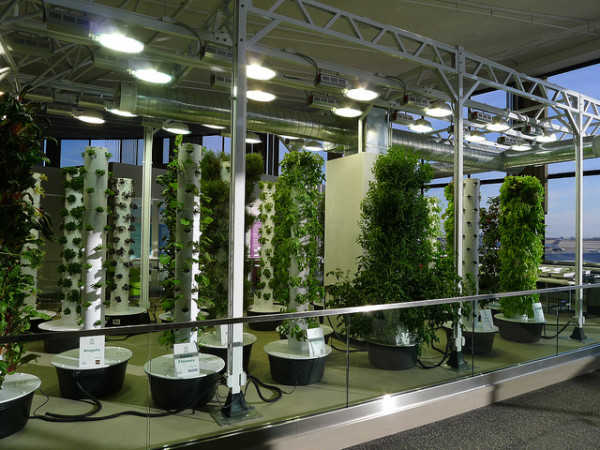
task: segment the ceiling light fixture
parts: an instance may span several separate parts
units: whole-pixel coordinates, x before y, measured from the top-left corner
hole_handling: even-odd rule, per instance
[[[77,113],[77,118],[82,121],[86,123],[93,124],[104,124],[105,120],[102,115],[99,111],[89,110],[84,110],[86,111],[81,111]]]
[[[284,135],[279,135],[280,138],[288,140],[296,140],[300,139],[300,138],[296,136]]]
[[[226,128],[225,126],[210,124],[202,124],[202,126],[212,129],[219,130],[227,129]]]
[[[262,141],[259,135],[253,132],[247,132],[245,142],[249,144],[258,144],[262,142]]]
[[[519,151],[523,151],[530,150],[532,146],[525,142],[519,142],[510,147],[511,149],[512,150]]]
[[[440,118],[445,117],[452,115],[452,110],[448,104],[440,100],[436,100],[427,107],[425,109],[426,114],[432,117]]]
[[[498,144],[509,146],[511,150],[521,151],[530,150],[532,146],[528,144],[528,143],[513,136],[500,136],[497,140]]]
[[[413,131],[421,133],[425,133],[433,131],[434,129],[431,123],[423,118],[421,118],[416,120],[412,123],[408,125],[409,129]]]
[[[140,80],[156,84],[166,84],[171,82],[174,77],[170,74],[153,69],[135,69],[130,72],[134,77]]]
[[[344,92],[344,96],[353,100],[360,101],[369,101],[373,100],[380,95],[375,91],[361,87],[359,88],[349,89]]]
[[[130,112],[121,110],[117,108],[109,108],[108,111],[109,112],[116,115],[123,117],[136,117],[136,115]]]
[[[303,146],[304,149],[315,152],[324,150],[322,144],[317,141],[313,140],[306,142]]]
[[[355,107],[349,105],[347,106],[335,107],[331,110],[335,115],[346,118],[354,118],[359,116],[363,113],[362,112],[361,110]]]
[[[464,138],[466,141],[474,143],[481,142],[485,141],[486,139],[485,135],[481,132],[477,130],[472,130],[466,129],[464,133]]]
[[[251,79],[263,81],[267,81],[273,79],[277,75],[277,71],[261,65],[257,64],[251,64],[247,66],[246,73],[247,77]]]
[[[136,54],[142,52],[144,48],[144,44],[140,41],[130,37],[128,37],[120,33],[102,33],[93,35],[93,39],[99,43],[103,47],[119,52],[123,53]]]
[[[558,141],[557,140],[556,134],[549,130],[546,130],[542,135],[538,136],[535,138],[536,142],[541,143],[546,143]]]
[[[179,135],[186,135],[192,133],[189,129],[188,125],[182,122],[168,122],[163,125],[163,129],[168,132]]]
[[[497,132],[502,132],[507,130],[511,128],[507,121],[500,117],[497,116],[493,118],[491,123],[486,124],[486,128],[490,131]]]
[[[276,99],[277,98],[274,94],[267,92],[259,90],[248,90],[246,94],[248,99],[261,102],[270,102]]]

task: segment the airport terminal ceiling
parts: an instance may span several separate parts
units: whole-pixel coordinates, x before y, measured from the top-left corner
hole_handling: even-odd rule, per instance
[[[309,106],[309,98],[325,97],[336,102],[344,99],[335,78],[340,76],[347,87],[366,82],[378,92],[378,99],[361,105],[364,113],[371,105],[420,117],[420,105],[405,101],[407,95],[450,101],[455,88],[459,46],[466,51],[463,86],[468,95],[495,87],[524,93],[525,103],[503,110],[467,102],[464,106],[496,115],[502,113],[513,124],[507,135],[532,140],[522,132],[532,116],[535,125],[554,127],[560,139],[571,139],[570,120],[563,109],[546,108],[526,102],[539,97],[576,109],[576,98],[518,74],[539,77],[600,60],[597,42],[600,11],[595,0],[573,2],[555,1],[470,1],[408,0],[392,2],[384,0],[315,2],[311,0],[253,0],[248,11],[248,61],[258,61],[279,71],[272,81],[257,83],[249,79],[249,88],[268,87],[278,98],[269,107],[268,118],[282,111],[299,111],[320,122],[345,125],[348,121],[335,121],[318,101]],[[212,96],[210,102],[228,100],[231,60],[232,2],[203,0],[173,1],[108,1],[49,0],[42,1],[3,1],[0,10],[0,42],[3,48],[0,90],[17,90],[30,83],[29,97],[47,105],[49,118],[56,117],[52,131],[61,138],[76,134],[69,120],[78,109],[89,108],[101,111],[114,105],[115,93],[123,82],[133,82],[131,70],[149,64],[162,67],[175,78],[163,92],[176,89],[185,101],[196,94]],[[144,52],[132,55],[108,51],[100,46],[95,37],[112,27],[145,43]],[[130,134],[141,119],[120,120],[106,113],[113,136]],[[591,100],[585,122],[587,134],[596,134],[598,106]],[[320,74],[333,77],[334,83],[314,83]],[[430,135],[438,140],[452,139],[445,130]],[[166,111],[149,111],[147,115],[168,120]],[[471,122],[465,110],[465,125],[476,127],[481,124]],[[274,131],[257,126],[255,131]],[[496,151],[508,148],[495,146]]]

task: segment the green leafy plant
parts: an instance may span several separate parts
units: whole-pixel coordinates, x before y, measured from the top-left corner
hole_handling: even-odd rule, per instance
[[[495,196],[488,199],[487,206],[480,209],[480,228],[482,232],[482,238],[480,248],[480,258],[479,287],[481,293],[495,293],[500,292],[500,280],[499,276],[500,270],[500,263],[499,250],[500,244],[499,221],[499,208],[500,200],[499,196]]]
[[[273,290],[274,299],[283,304],[286,312],[308,309],[310,304],[321,301],[324,295],[322,280],[317,276],[320,265],[321,250],[320,243],[323,238],[323,228],[320,215],[320,205],[324,199],[318,188],[324,180],[322,171],[323,159],[317,154],[304,151],[288,153],[281,163],[281,173],[275,185],[274,201],[276,213],[273,218],[274,225],[272,242],[273,256],[271,263],[273,268],[273,277],[269,284]],[[284,328],[289,326],[289,335],[299,340],[305,339],[305,328],[297,323],[283,324]],[[319,326],[315,321],[309,321],[307,327]]]
[[[37,229],[42,236],[50,237],[50,217],[43,211],[34,207],[32,196],[28,191],[35,188],[36,183],[33,173],[33,167],[46,159],[42,150],[42,131],[35,118],[38,109],[36,105],[22,103],[19,98],[6,93],[0,96],[0,140],[2,147],[0,154],[0,268],[0,336],[12,336],[26,333],[30,326],[30,317],[44,317],[31,306],[25,304],[25,298],[33,289],[33,278],[22,273],[22,267],[27,265],[33,268],[39,267],[44,253],[38,248],[42,241],[30,232]],[[23,343],[0,344],[0,389],[6,376],[16,371],[19,367],[36,358],[36,355],[26,354]]]
[[[458,294],[458,283],[452,260],[442,257],[441,247],[430,238],[435,235],[435,224],[424,192],[426,184],[433,178],[433,169],[429,164],[419,162],[419,157],[394,146],[387,153],[378,157],[373,168],[374,179],[361,205],[360,235],[358,241],[365,251],[359,259],[358,269],[352,281],[347,275],[336,273],[340,281],[329,289],[333,306],[356,306],[405,302],[454,296]],[[413,308],[367,314],[353,315],[346,324],[346,331],[351,337],[363,338],[386,344],[396,344],[405,339],[398,339],[401,333],[409,333],[411,342],[417,343],[419,350],[421,344],[437,341],[436,331],[445,321],[457,319],[457,307],[450,305],[443,305],[423,308]]]
[[[543,206],[544,190],[539,180],[531,176],[508,176],[500,188],[499,226],[500,240],[499,256],[500,262],[500,282],[501,290],[506,292],[536,289],[537,276],[543,257],[543,242],[545,231]],[[523,316],[533,317],[533,303],[538,302],[540,297],[536,294],[504,298],[500,300],[502,312],[508,317]]]

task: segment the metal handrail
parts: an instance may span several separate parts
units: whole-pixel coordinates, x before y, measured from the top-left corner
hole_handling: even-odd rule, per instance
[[[600,284],[585,283],[581,285],[556,287],[522,291],[517,291],[502,293],[481,294],[469,296],[422,300],[408,302],[372,305],[339,308],[297,312],[268,314],[257,316],[250,316],[183,322],[170,322],[158,324],[148,324],[112,327],[77,331],[47,332],[6,336],[0,336],[0,344],[46,340],[75,338],[85,336],[138,334],[177,329],[204,327],[220,325],[256,323],[341,315],[420,307],[457,303],[464,303],[482,300],[495,299],[525,295],[538,294],[545,294],[575,290],[579,290],[600,287]]]

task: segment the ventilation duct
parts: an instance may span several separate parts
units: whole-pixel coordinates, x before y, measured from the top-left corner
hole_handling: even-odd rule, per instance
[[[122,82],[117,92],[115,101],[118,108],[143,116],[225,126],[230,126],[230,100],[228,96],[210,95],[187,89],[174,89],[162,86],[143,85],[130,82]],[[271,106],[257,105],[249,103],[247,125],[250,130],[281,135],[291,135],[309,139],[322,140],[352,147],[356,147],[357,135],[357,120],[346,120],[335,117],[287,110]],[[464,157],[465,173],[492,171],[514,172],[514,169],[532,165],[569,161],[574,159],[574,143],[569,140],[545,144],[538,148],[527,151],[517,151],[499,152],[464,146]],[[449,164],[454,164],[454,145],[437,141],[428,136],[416,134],[401,130],[393,129],[392,134],[392,145],[398,145],[418,152],[423,159]],[[600,137],[586,137],[584,141],[583,158],[600,157]],[[445,168],[436,176],[447,176],[449,171]]]

